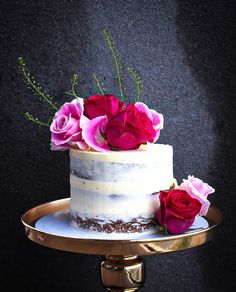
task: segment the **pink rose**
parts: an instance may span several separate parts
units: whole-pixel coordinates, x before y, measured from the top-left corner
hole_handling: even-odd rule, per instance
[[[182,184],[180,185],[179,189],[184,190],[192,197],[198,200],[202,205],[200,212],[200,215],[203,216],[207,214],[210,203],[207,199],[208,195],[216,191],[210,186],[206,183],[205,183],[201,180],[198,178],[193,177],[195,176],[188,176],[188,180],[186,180],[184,179]]]
[[[65,150],[71,147],[76,146],[82,149],[86,149],[87,145],[86,144],[82,137],[82,129],[85,124],[89,121],[83,114],[83,99],[76,99],[71,102],[65,103],[56,113],[52,123],[50,127],[51,135],[51,150]]]
[[[158,222],[160,226],[166,226],[167,231],[172,234],[180,234],[188,230],[194,222],[195,218],[199,213],[201,208],[201,204],[198,200],[193,198],[184,190],[175,189],[168,192],[161,191],[159,196],[160,200],[160,207],[158,211],[157,216]]]
[[[105,132],[106,137],[108,142],[111,147],[117,149],[122,150],[137,149],[142,144],[149,142],[153,143],[156,135],[156,132],[153,127],[152,122],[149,118],[144,112],[137,109],[132,102],[125,110],[123,110],[108,120],[108,123]]]
[[[91,96],[87,99],[84,100],[84,115],[90,119],[92,119],[99,116],[103,116],[105,115],[109,118],[115,115],[119,112],[124,109],[126,105],[122,102],[116,97],[110,94],[105,94],[107,95],[99,95]]]
[[[144,103],[140,102],[136,102],[135,105],[135,106],[138,110],[143,112],[146,113],[146,114],[151,121],[153,127],[156,132],[153,143],[155,143],[159,137],[160,134],[160,130],[163,129],[163,124],[164,120],[163,115],[159,113],[152,109],[149,109]]]

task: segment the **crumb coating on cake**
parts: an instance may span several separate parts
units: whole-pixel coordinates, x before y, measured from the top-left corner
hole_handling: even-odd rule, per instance
[[[137,218],[142,218],[146,223],[153,216],[159,207],[158,192],[161,190],[167,190],[172,186],[174,181],[173,174],[173,150],[171,145],[151,144],[138,150],[99,152],[84,152],[76,150],[70,150],[70,172],[71,204],[72,226],[80,225],[86,228],[104,229],[110,232],[126,232],[131,229],[144,230],[144,227]],[[151,227],[149,223],[145,228]],[[137,226],[132,229],[131,226]]]

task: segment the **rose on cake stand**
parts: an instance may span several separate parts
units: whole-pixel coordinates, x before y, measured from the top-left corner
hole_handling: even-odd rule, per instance
[[[197,216],[205,216],[209,210],[210,204],[209,200],[207,199],[208,195],[215,192],[215,191],[211,186],[204,182],[200,179],[193,176],[188,176],[188,180],[184,179],[180,186],[173,189],[169,191],[161,191],[159,197],[159,206],[155,222],[157,226],[158,231],[167,234],[181,234],[187,231],[191,227],[195,220]]]

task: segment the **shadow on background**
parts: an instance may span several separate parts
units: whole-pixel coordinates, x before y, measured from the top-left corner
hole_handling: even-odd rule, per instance
[[[214,183],[216,194],[211,196],[211,201],[223,212],[224,218],[223,222],[219,227],[218,237],[209,244],[211,248],[207,248],[207,254],[204,246],[199,256],[202,266],[204,281],[202,285],[207,292],[212,291],[231,291],[230,289],[235,287],[234,273],[235,269],[235,247],[236,245],[235,236],[232,236],[236,228],[235,203],[235,184],[236,180],[235,171],[235,137],[236,125],[235,121],[236,64],[236,23],[235,19],[236,11],[236,3],[233,1],[219,1],[177,1],[177,17],[176,21],[178,41],[183,47],[186,54],[185,57],[193,76],[199,84],[205,88],[207,99],[199,97],[200,101],[211,116],[215,125],[214,129],[215,137],[215,149],[214,158],[209,166],[209,176]]]

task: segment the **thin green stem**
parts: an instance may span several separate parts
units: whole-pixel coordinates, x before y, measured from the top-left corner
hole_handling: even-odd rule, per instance
[[[134,82],[136,90],[136,102],[140,100],[141,98],[142,88],[143,88],[140,76],[138,75],[137,71],[133,70],[132,69],[128,67],[127,70]]]
[[[50,125],[40,121],[38,118],[35,118],[28,112],[25,113],[25,118],[31,122],[40,126],[49,127],[50,127]]]
[[[74,93],[69,92],[65,92],[67,95],[74,96]]]
[[[75,89],[75,85],[77,85],[78,81],[78,75],[76,74],[74,74],[72,80],[71,84],[72,82],[72,94],[77,98],[81,98],[76,94]]]
[[[100,92],[103,96],[104,92],[100,83],[96,75],[96,73],[93,73],[92,76],[95,81],[96,84],[99,89]]]
[[[39,85],[37,84],[35,80],[31,80],[29,71],[25,69],[27,68],[26,67],[24,61],[22,57],[21,56],[18,60],[20,69],[25,79],[26,84],[27,84],[34,93],[45,100],[51,107],[57,111],[58,109],[55,105],[50,99],[52,99],[50,96],[39,90],[41,89]],[[34,79],[33,77],[32,79]]]
[[[123,99],[124,97],[122,85],[122,81],[121,76],[122,72],[122,68],[117,56],[116,53],[114,46],[114,43],[109,33],[104,29],[102,31],[107,44],[107,46],[109,50],[114,63],[114,65],[117,75],[116,75],[118,82],[120,93],[121,98]]]

